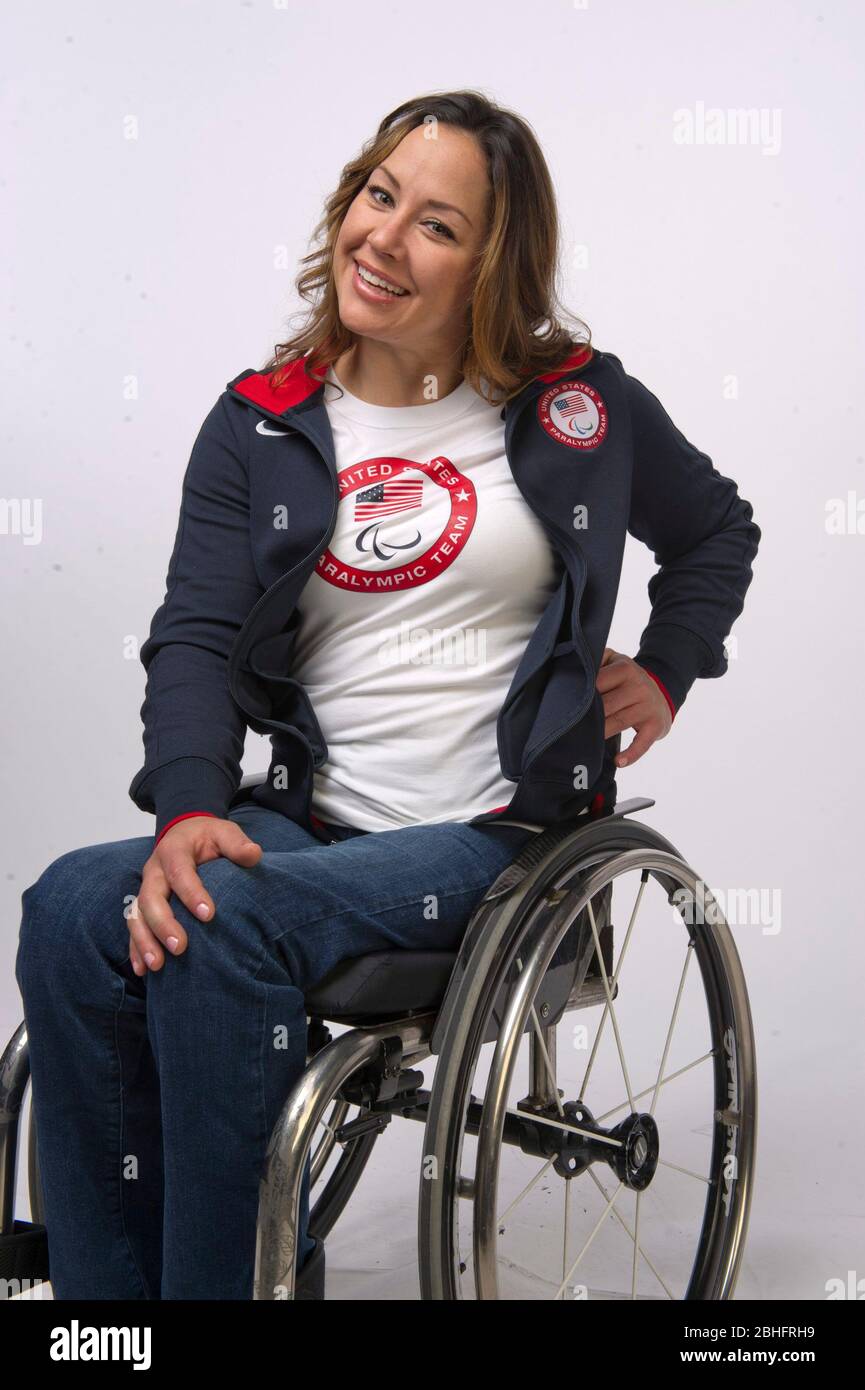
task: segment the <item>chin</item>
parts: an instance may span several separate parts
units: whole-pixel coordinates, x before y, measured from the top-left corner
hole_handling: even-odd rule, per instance
[[[344,328],[359,336],[369,336],[369,332],[372,326],[367,315],[360,309],[353,305],[343,313],[343,306],[340,302],[338,309],[340,320]]]

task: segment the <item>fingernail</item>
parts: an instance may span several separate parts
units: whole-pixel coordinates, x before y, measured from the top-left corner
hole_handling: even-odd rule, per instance
[[[156,958],[153,952],[145,952],[144,959],[148,967],[152,968]]]
[[[130,962],[132,966],[134,972],[137,976],[141,973],[141,968],[137,961],[133,961],[130,957]]]
[[[196,906],[196,915],[203,920],[209,916],[210,910],[208,905],[202,902]]]
[[[179,939],[171,935],[167,940],[167,944],[172,953],[176,952],[179,944]]]

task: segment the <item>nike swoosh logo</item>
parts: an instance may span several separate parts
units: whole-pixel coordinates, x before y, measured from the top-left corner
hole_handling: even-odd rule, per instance
[[[275,436],[283,436],[290,432],[288,429],[276,429],[268,428],[267,422],[262,419],[256,424],[256,432],[264,435]]]

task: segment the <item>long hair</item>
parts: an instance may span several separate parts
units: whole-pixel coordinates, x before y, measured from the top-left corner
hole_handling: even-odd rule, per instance
[[[300,297],[311,305],[301,329],[279,344],[262,370],[271,374],[271,386],[279,388],[291,363],[307,356],[307,373],[322,382],[328,366],[350,348],[358,337],[341,323],[333,274],[334,248],[346,213],[376,166],[380,165],[413,128],[433,120],[474,135],[485,157],[490,187],[487,235],[477,261],[468,328],[460,365],[463,377],[483,396],[482,378],[490,385],[489,404],[504,404],[533,377],[555,369],[580,346],[587,348],[584,367],[592,355],[590,331],[582,320],[574,320],[589,335],[582,339],[561,322],[570,316],[559,301],[556,285],[559,269],[559,219],[550,172],[535,134],[525,120],[472,89],[417,97],[400,105],[382,120],[374,137],[365,143],[359,155],[343,168],[336,190],[325,201],[324,214],[312,234],[319,247],[303,258],[295,286]]]

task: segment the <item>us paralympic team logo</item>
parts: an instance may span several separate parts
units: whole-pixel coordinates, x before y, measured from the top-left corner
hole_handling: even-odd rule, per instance
[[[608,425],[608,413],[602,398],[597,390],[581,379],[557,384],[545,391],[538,401],[538,417],[543,428],[553,439],[572,448],[586,450],[598,447],[606,436]]]
[[[478,517],[475,485],[444,456],[438,456],[425,463],[397,457],[376,457],[339,471],[340,501],[336,528],[317,565],[316,573],[325,581],[337,587],[359,593],[391,593],[430,582],[447,569],[461,553]]]

